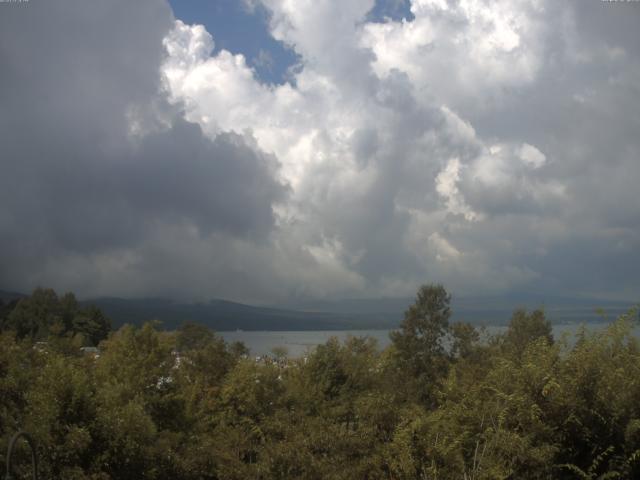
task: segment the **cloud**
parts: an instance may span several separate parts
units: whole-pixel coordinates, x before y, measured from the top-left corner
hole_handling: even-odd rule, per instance
[[[260,150],[249,134],[222,133],[213,139],[204,136],[200,126],[184,120],[179,109],[167,103],[159,68],[164,54],[162,41],[173,22],[170,9],[154,1],[110,2],[108,6],[89,2],[33,2],[24,8],[4,8],[0,29],[4,72],[0,82],[3,128],[0,134],[3,161],[0,188],[4,213],[0,218],[1,283],[23,289],[42,284],[78,289],[81,293],[109,293],[109,289],[152,291],[154,283],[173,284],[176,292],[183,294],[196,287],[187,276],[184,286],[175,283],[191,262],[187,261],[192,243],[209,243],[210,239],[222,238],[258,245],[266,243],[275,227],[275,205],[288,197],[288,187],[278,179],[278,160]],[[157,255],[156,238],[164,238],[171,232],[172,243],[162,241],[164,256]],[[195,289],[200,295],[208,290],[204,285]],[[194,56],[202,46],[192,45]],[[153,279],[161,272],[164,282]],[[22,28],[28,22],[33,29]]]
[[[418,90],[441,101],[455,110],[472,105],[487,106],[500,101],[505,89],[526,85],[534,81],[546,54],[543,36],[549,20],[539,2],[514,1],[508,4],[478,0],[463,0],[456,2],[441,0],[416,0],[411,3],[411,10],[415,18],[411,21],[366,24],[361,40],[362,45],[372,49],[376,56],[374,67],[379,76],[396,69],[406,72]]]
[[[258,55],[253,59],[253,63],[255,67],[261,68],[269,72],[273,71],[274,64],[274,60],[272,55],[267,51],[263,49],[260,49]]]
[[[217,33],[173,19],[167,5],[149,0],[134,3],[29,2],[28,8],[4,9],[0,24],[3,69],[0,118],[3,161],[0,196],[7,209],[0,210],[1,282],[13,285],[56,284],[93,293],[166,294],[270,302],[298,297],[408,295],[422,282],[441,281],[460,294],[530,289],[540,292],[637,297],[640,237],[640,219],[634,193],[640,174],[637,106],[640,102],[640,60],[634,48],[640,37],[619,4],[547,1],[498,3],[487,0],[412,0],[413,19],[369,21],[373,0],[295,2],[264,0],[272,36],[297,53],[299,61],[286,84],[264,85],[245,56],[214,48]]]
[[[462,214],[466,220],[474,220],[479,219],[479,215],[471,209],[465,200],[458,187],[460,179],[460,174],[461,166],[458,158],[451,158],[444,169],[440,172],[436,178],[436,192],[446,199],[447,210],[454,214]]]
[[[252,131],[260,147],[275,154],[283,164],[282,174],[292,187],[292,200],[279,212],[304,229],[293,232],[279,231],[361,276],[365,293],[396,293],[422,280],[443,280],[461,289],[541,288],[537,280],[560,278],[551,261],[555,250],[572,243],[583,243],[587,230],[595,234],[610,215],[600,211],[597,222],[584,217],[596,207],[582,182],[596,177],[575,178],[576,169],[608,169],[612,172],[636,171],[631,165],[604,166],[593,150],[602,150],[595,138],[607,135],[609,154],[638,149],[634,136],[615,133],[612,127],[633,115],[619,100],[609,105],[604,97],[612,94],[593,89],[599,75],[620,84],[629,98],[639,99],[628,90],[639,61],[625,46],[614,42],[612,13],[593,6],[584,8],[579,3],[515,2],[505,5],[482,1],[412,1],[413,20],[365,22],[373,2],[315,2],[306,6],[273,0],[262,1],[271,13],[271,34],[297,52],[303,61],[293,84],[270,88],[259,85],[242,59],[221,51],[217,56],[202,55],[193,67],[181,71],[185,79],[168,82],[175,99],[186,101],[188,118],[202,125],[210,136],[226,129]],[[631,281],[629,277],[595,288],[576,276],[570,288],[575,292],[610,293]],[[594,138],[588,132],[599,121],[582,118],[586,102],[597,116],[621,113]],[[196,37],[204,33],[179,24],[174,30]],[[164,65],[168,72],[181,59],[179,55]],[[592,20],[601,14],[608,28]],[[343,11],[338,23],[333,15],[338,7]]]

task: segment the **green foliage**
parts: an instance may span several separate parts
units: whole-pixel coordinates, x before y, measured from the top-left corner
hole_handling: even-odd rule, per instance
[[[181,352],[197,350],[205,347],[213,341],[215,337],[213,332],[204,326],[191,322],[185,322],[178,330],[176,340],[176,349]]]
[[[80,307],[73,293],[67,293],[59,298],[53,289],[36,288],[30,297],[23,298],[15,303],[4,308],[0,307],[0,330],[12,330],[19,339],[26,338],[33,340],[46,340],[50,338],[76,338],[78,343],[94,346],[107,337],[111,329],[111,322],[97,307],[89,306],[84,308]]]
[[[451,315],[450,304],[451,298],[442,285],[424,285],[419,290],[415,302],[405,313],[405,317],[400,326],[400,330],[392,332],[390,336],[394,346],[395,357],[398,379],[402,380],[398,387],[404,386],[408,396],[429,405],[433,405],[435,398],[435,390],[446,373],[448,366],[448,359],[443,342],[449,328],[449,319]]]
[[[472,324],[461,322],[456,322],[450,326],[451,344],[451,356],[455,358],[467,358],[474,354],[480,339],[480,333]]]
[[[327,479],[573,479],[640,478],[640,344],[633,333],[634,314],[625,315],[601,332],[581,331],[576,343],[553,341],[550,325],[541,311],[515,312],[506,334],[486,339],[471,324],[448,324],[450,297],[441,286],[424,286],[390,345],[381,352],[372,339],[352,337],[342,343],[334,338],[316,348],[306,359],[289,359],[283,349],[275,352],[278,362],[249,360],[244,345],[229,345],[203,326],[186,323],[176,332],[160,332],[152,322],[140,327],[124,326],[101,343],[99,357],[78,355],[79,342],[92,336],[87,320],[101,317],[97,312],[80,308],[71,294],[58,299],[52,291],[40,291],[26,303],[22,300],[6,311],[9,328],[0,334],[0,449],[5,450],[9,436],[21,427],[30,431],[37,441],[43,478],[56,479]],[[27,457],[20,455],[16,474],[28,473]]]
[[[543,311],[539,309],[529,313],[524,310],[516,310],[513,314],[504,338],[505,346],[517,355],[525,350],[528,344],[540,338],[543,339],[549,343],[553,343],[552,326],[550,322],[546,319]]]

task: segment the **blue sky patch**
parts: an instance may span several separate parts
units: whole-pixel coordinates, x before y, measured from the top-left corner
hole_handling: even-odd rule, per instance
[[[245,56],[249,65],[255,70],[257,77],[263,84],[281,84],[292,80],[289,70],[299,62],[299,58],[294,51],[272,37],[268,31],[269,13],[261,4],[250,10],[241,0],[169,0],[176,18],[188,24],[202,24],[213,37],[215,44],[214,54],[223,49],[236,54],[240,53]],[[403,19],[413,20],[409,0],[377,0],[375,5],[364,21],[371,22],[383,22],[389,19],[399,21]]]
[[[252,10],[248,9],[241,0],[169,0],[174,12],[175,17],[188,24],[203,24],[207,30],[213,37],[215,44],[214,54],[224,49],[236,54],[241,53],[246,57],[248,63],[255,71],[259,80],[264,83],[271,84],[281,84],[290,80],[289,69],[298,62],[298,56],[290,49],[271,37],[268,28],[269,15],[264,7],[258,6]]]
[[[410,21],[415,18],[410,9],[410,0],[376,0],[376,3],[374,7],[367,16],[366,21],[369,22],[383,22],[389,19],[396,21],[400,21],[403,19]]]

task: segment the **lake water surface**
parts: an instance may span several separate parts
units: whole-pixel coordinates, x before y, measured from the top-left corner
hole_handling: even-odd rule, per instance
[[[325,343],[332,337],[336,337],[342,342],[349,336],[361,337],[366,336],[374,338],[380,348],[386,348],[390,343],[389,334],[391,330],[336,330],[334,331],[240,331],[218,332],[227,342],[242,341],[250,350],[252,355],[261,355],[270,354],[273,348],[281,346],[287,348],[289,357],[301,357],[311,351],[318,345]],[[555,338],[559,338],[566,332],[571,338],[578,331],[582,324],[571,323],[573,324],[558,324],[553,326],[553,333]],[[489,326],[485,328],[487,334],[495,334],[506,331],[505,326]],[[586,324],[588,329],[594,331],[603,329],[610,324],[603,322]],[[636,335],[640,335],[640,327],[636,327],[635,331]]]

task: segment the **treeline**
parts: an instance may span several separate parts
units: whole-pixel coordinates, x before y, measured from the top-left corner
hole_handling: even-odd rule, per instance
[[[33,341],[43,341],[50,338],[57,339],[68,339],[72,341],[71,346],[95,346],[107,337],[111,330],[111,321],[95,306],[81,307],[73,293],[67,293],[59,298],[53,289],[36,288],[30,297],[12,300],[6,303],[0,300],[0,330],[4,331],[8,330],[12,331],[17,339],[27,338]]]
[[[450,324],[450,297],[440,285],[422,287],[387,349],[380,351],[371,338],[350,338],[342,344],[333,338],[305,358],[272,363],[256,362],[241,344],[230,345],[204,327],[188,323],[176,332],[159,331],[152,322],[140,328],[125,326],[101,340],[99,357],[85,355],[77,347],[102,338],[85,320],[90,316],[92,325],[108,324],[100,315],[63,306],[74,302],[48,294],[48,308],[34,308],[32,296],[0,310],[0,451],[5,451],[9,436],[20,427],[30,431],[37,441],[43,479],[549,479],[640,478],[640,345],[632,333],[632,315],[623,316],[602,332],[580,331],[576,341],[552,338],[551,326],[541,311],[516,311],[505,334],[489,336],[465,323]],[[17,473],[29,471],[26,452]]]

